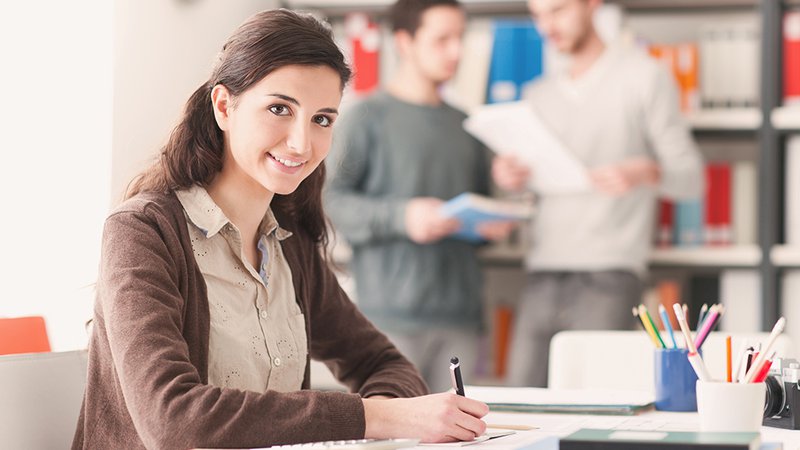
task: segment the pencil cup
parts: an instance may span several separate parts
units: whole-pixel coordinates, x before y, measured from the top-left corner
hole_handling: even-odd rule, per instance
[[[655,380],[655,391],[656,397],[655,406],[657,410],[668,411],[697,411],[697,406],[695,386],[697,377],[688,359],[688,349],[658,348],[655,352],[655,364],[654,368]]]
[[[765,400],[765,383],[732,383],[698,380],[696,385],[698,409],[700,420],[700,431],[721,432],[759,432],[762,424]]]

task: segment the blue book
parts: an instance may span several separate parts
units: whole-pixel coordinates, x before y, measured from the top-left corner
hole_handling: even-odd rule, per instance
[[[461,221],[462,226],[452,237],[474,242],[480,242],[484,239],[477,232],[477,225],[488,222],[525,220],[532,217],[534,210],[534,205],[526,201],[514,200],[500,200],[472,193],[462,193],[445,203],[442,207],[442,214],[447,217],[455,218]]]
[[[543,70],[543,39],[531,20],[499,20],[494,23],[493,29],[494,35],[487,96],[487,103],[494,103],[519,100],[525,86],[540,75]]]
[[[698,246],[704,243],[704,207],[702,199],[686,200],[677,202],[675,210],[676,219],[675,222],[676,242],[678,246]]]

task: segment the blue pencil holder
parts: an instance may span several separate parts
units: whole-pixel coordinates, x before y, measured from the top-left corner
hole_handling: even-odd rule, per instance
[[[669,411],[697,411],[697,405],[695,385],[698,379],[688,359],[688,349],[655,349],[654,359],[655,389],[656,398],[655,404],[656,410]]]

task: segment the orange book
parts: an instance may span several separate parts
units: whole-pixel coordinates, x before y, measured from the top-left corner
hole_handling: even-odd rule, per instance
[[[683,43],[675,46],[674,59],[674,71],[680,92],[681,110],[685,112],[699,110],[700,102],[698,82],[699,75],[699,54],[697,45],[694,43]]]
[[[679,325],[675,316],[672,313],[674,304],[680,304],[681,290],[680,284],[674,280],[663,280],[658,283],[656,287],[660,304],[664,306],[669,313],[670,320],[671,324],[674,329],[679,329]]]
[[[497,306],[495,310],[494,321],[494,351],[495,361],[494,368],[496,377],[501,378],[505,376],[507,365],[507,359],[510,345],[511,329],[513,314],[512,308],[507,306]]]

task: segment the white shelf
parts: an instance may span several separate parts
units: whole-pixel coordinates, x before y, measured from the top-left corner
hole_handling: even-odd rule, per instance
[[[711,247],[707,246],[659,248],[654,250],[650,258],[650,265],[714,267],[755,267],[761,263],[761,254],[758,245],[744,245],[742,246],[727,246]]]
[[[683,10],[729,8],[757,8],[759,0],[609,0],[609,3],[618,4],[630,11],[667,10]],[[283,4],[293,9],[314,10],[321,11],[329,15],[342,15],[356,11],[372,13],[385,13],[395,0],[283,0]],[[526,0],[460,0],[469,13],[497,14],[528,14],[527,4]]]
[[[780,245],[775,245],[771,250],[770,254],[772,262],[775,266],[782,267],[800,267],[800,246]]]
[[[773,127],[777,129],[800,129],[800,105],[793,105],[791,106],[784,106],[776,108],[772,111],[771,120]]]
[[[717,109],[707,109],[691,112],[686,115],[686,119],[691,127],[696,130],[756,130],[761,127],[762,121],[761,114],[758,108],[721,108]]]

